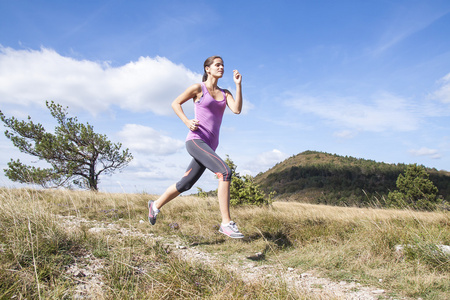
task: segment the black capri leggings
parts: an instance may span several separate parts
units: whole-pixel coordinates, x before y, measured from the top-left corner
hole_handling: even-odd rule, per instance
[[[211,147],[206,144],[203,140],[196,139],[186,141],[186,147],[188,152],[193,158],[181,180],[176,185],[176,189],[181,193],[191,189],[192,187],[198,180],[207,168],[218,176],[219,180],[227,181],[231,181],[231,171],[227,164],[214,152]]]

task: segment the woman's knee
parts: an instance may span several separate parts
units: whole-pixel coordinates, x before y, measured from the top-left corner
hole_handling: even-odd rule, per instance
[[[231,181],[232,174],[231,169],[227,166],[229,165],[225,165],[225,170],[222,172],[217,172],[216,175],[217,176],[219,180],[226,181]]]
[[[181,181],[176,184],[176,188],[177,190],[180,194],[189,190],[192,188],[193,184],[192,184],[188,182],[183,182]]]

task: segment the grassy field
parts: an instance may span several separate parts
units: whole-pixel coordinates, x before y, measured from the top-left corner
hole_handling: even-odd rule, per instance
[[[290,202],[276,202],[270,207],[246,207],[232,208],[232,216],[246,237],[242,240],[231,240],[217,232],[220,215],[216,198],[180,197],[164,207],[155,226],[150,226],[146,220],[148,200],[157,196],[142,194],[112,194],[72,191],[17,189],[0,189],[0,299],[73,299],[80,295],[80,284],[87,280],[82,275],[68,272],[71,267],[84,264],[88,261],[97,262],[99,276],[96,289],[88,290],[92,299],[172,299],[176,298],[201,299],[315,299],[313,295],[293,290],[281,281],[266,280],[250,283],[243,280],[220,264],[212,266],[182,260],[164,245],[165,238],[174,237],[207,253],[212,253],[225,261],[247,257],[255,253],[261,253],[260,264],[278,264],[306,272],[311,271],[336,281],[350,281],[386,290],[388,295],[395,298],[450,299],[450,258],[438,245],[450,245],[450,214],[446,212],[416,212],[408,210],[392,210],[349,208],[313,205]],[[129,230],[142,234],[118,235],[116,230],[92,231],[96,224]],[[70,226],[71,217],[90,221]],[[403,250],[396,250],[400,244]]]

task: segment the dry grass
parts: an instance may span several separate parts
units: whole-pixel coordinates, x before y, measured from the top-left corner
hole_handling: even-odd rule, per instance
[[[243,282],[219,266],[211,268],[183,261],[166,252],[162,244],[144,237],[123,237],[106,232],[93,234],[88,223],[76,228],[64,227],[57,215],[76,217],[116,224],[146,234],[161,236],[176,235],[188,243],[195,243],[199,249],[217,254],[230,259],[246,257],[257,252],[264,253],[263,264],[281,264],[308,272],[312,270],[324,276],[337,280],[355,281],[365,285],[377,286],[398,295],[427,299],[450,299],[450,269],[449,256],[442,253],[435,245],[450,245],[450,214],[446,212],[417,212],[406,210],[396,210],[349,208],[276,201],[271,207],[248,207],[232,208],[232,216],[246,237],[242,242],[229,239],[217,233],[220,217],[217,199],[188,196],[180,197],[164,207],[155,226],[150,226],[146,220],[148,200],[157,196],[141,194],[109,194],[73,191],[12,189],[0,189],[0,298],[71,298],[74,294],[74,279],[65,275],[65,266],[72,264],[82,255],[91,253],[106,264],[102,274],[106,287],[97,299],[138,298],[154,297],[166,299],[182,298],[237,299],[246,297],[253,299],[297,299],[305,296],[290,292],[282,284],[275,288],[266,282],[251,285]],[[395,250],[395,245],[405,245],[404,251],[399,252]]]
[[[0,189],[0,247],[2,254],[0,258],[0,298],[33,299],[71,299],[81,294],[77,289],[80,283],[86,283],[84,277],[71,276],[67,272],[68,266],[73,266],[85,260],[93,260],[91,254],[101,263],[100,274],[102,284],[88,290],[89,296],[95,299],[147,299],[151,298],[164,299],[184,298],[193,299],[239,299],[243,298],[256,299],[295,299],[303,296],[288,291],[285,286],[274,286],[264,282],[249,284],[219,266],[212,268],[195,263],[180,260],[177,256],[167,252],[162,243],[148,237],[150,226],[139,222],[147,214],[146,203],[150,195],[131,195],[45,190],[18,190]],[[111,230],[97,232],[88,230],[99,223],[105,224],[120,224],[120,228],[136,231],[141,230],[142,234],[124,235]],[[58,215],[69,216],[91,220],[82,223],[77,227],[67,226]]]

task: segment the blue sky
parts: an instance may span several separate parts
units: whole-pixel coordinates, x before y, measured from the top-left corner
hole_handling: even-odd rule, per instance
[[[83,122],[89,122],[96,131],[129,148],[135,158],[123,172],[101,178],[100,190],[107,192],[133,192],[162,193],[166,187],[180,178],[190,160],[183,144],[188,130],[170,108],[172,100],[188,86],[201,80],[203,61],[211,55],[222,55],[225,63],[225,74],[218,84],[233,91],[232,69],[238,69],[243,77],[244,111],[241,115],[226,114],[222,127],[220,144],[217,152],[224,157],[229,154],[241,174],[255,175],[291,156],[307,150],[313,150],[390,163],[416,163],[442,170],[450,170],[450,1],[265,1],[112,1],[0,0],[0,108],[5,115],[25,119],[28,115],[51,131],[56,125],[44,104],[48,99],[69,107],[69,113]],[[18,152],[2,133],[0,139],[0,168],[5,169],[10,158],[19,158],[25,163],[36,164],[36,159]],[[196,186],[208,191],[216,188],[216,180],[211,173],[206,173]],[[0,186],[19,187],[0,174]],[[184,105],[187,114],[193,117],[192,102]]]

